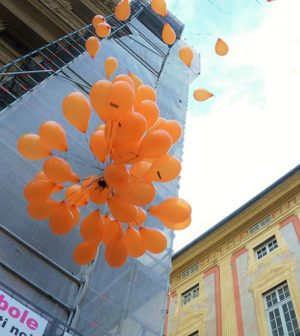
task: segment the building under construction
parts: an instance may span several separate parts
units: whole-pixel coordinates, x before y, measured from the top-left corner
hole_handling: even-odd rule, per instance
[[[108,336],[162,336],[171,262],[173,233],[152,218],[147,220],[146,226],[162,229],[168,238],[168,249],[160,254],[147,253],[139,259],[129,259],[126,265],[118,269],[109,268],[104,260],[101,246],[96,260],[90,265],[81,267],[73,263],[72,252],[80,240],[79,230],[75,229],[67,236],[59,237],[51,234],[46,222],[35,222],[28,216],[23,191],[24,186],[41,167],[41,163],[23,160],[16,150],[16,142],[21,134],[37,130],[41,122],[54,120],[63,124],[69,136],[71,165],[81,175],[87,176],[91,174],[92,162],[87,152],[87,146],[75,129],[65,123],[61,108],[63,97],[73,91],[81,91],[87,95],[94,82],[105,77],[103,64],[106,57],[113,56],[120,62],[117,74],[131,72],[136,73],[145,83],[157,88],[157,100],[162,117],[179,120],[184,129],[187,106],[189,83],[199,74],[199,56],[195,55],[192,67],[188,68],[178,59],[178,50],[185,43],[180,40],[184,26],[170,13],[165,17],[158,16],[151,11],[148,1],[131,1],[131,16],[126,22],[119,22],[111,14],[105,18],[113,28],[109,39],[101,40],[101,51],[95,59],[91,59],[85,50],[85,40],[95,33],[89,24],[1,67],[0,106],[0,184],[0,335],[35,336],[65,335]],[[158,186],[156,202],[178,194],[178,179]],[[170,47],[162,42],[161,34],[164,22],[169,22],[177,34],[177,41]],[[181,160],[184,140],[180,140],[173,148],[172,154]],[[99,122],[95,114],[90,121],[95,127]],[[79,6],[83,1],[71,1]]]

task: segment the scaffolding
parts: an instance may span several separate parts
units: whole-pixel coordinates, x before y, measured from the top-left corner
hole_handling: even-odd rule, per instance
[[[0,69],[0,149],[2,156],[0,163],[0,289],[28,304],[48,320],[45,336],[61,336],[65,333],[76,336],[162,336],[171,262],[173,233],[153,218],[147,219],[146,226],[159,228],[164,231],[168,239],[168,250],[158,255],[147,253],[139,259],[130,259],[121,269],[112,269],[105,264],[101,246],[97,258],[91,265],[80,267],[72,262],[71,255],[80,238],[78,228],[66,237],[57,237],[50,235],[47,225],[35,222],[26,216],[26,204],[23,197],[23,187],[32,175],[40,169],[40,164],[23,160],[16,151],[15,145],[19,135],[36,129],[41,122],[51,119],[65,124],[61,111],[61,101],[66,94],[78,90],[88,94],[94,82],[104,77],[103,61],[110,55],[119,59],[119,73],[134,72],[146,83],[156,87],[161,116],[180,121],[184,128],[187,105],[189,83],[200,69],[185,67],[178,57],[178,50],[183,43],[180,38],[184,26],[170,13],[165,19],[151,12],[149,1],[133,0],[131,4],[132,13],[127,21],[120,23],[111,15],[105,19],[113,28],[109,39],[102,40],[100,54],[92,61],[85,51],[85,40],[95,34],[91,25],[84,27],[8,64]],[[80,134],[66,123],[70,146],[69,156],[72,166],[82,177],[93,174],[93,158],[87,156],[86,143],[79,138]],[[171,182],[156,186],[157,194],[156,203],[171,196],[177,195],[179,179]],[[177,41],[171,48],[161,41],[161,30],[165,22],[170,22],[177,35]],[[173,146],[172,154],[181,160],[183,149],[183,139]],[[94,114],[90,123],[96,127],[100,122]]]

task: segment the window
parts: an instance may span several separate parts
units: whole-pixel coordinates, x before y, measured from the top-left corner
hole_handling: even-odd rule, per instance
[[[252,234],[261,229],[267,225],[272,221],[272,217],[270,216],[268,216],[262,220],[251,227],[250,227],[248,231],[250,235],[251,234]]]
[[[266,255],[271,252],[278,247],[278,244],[275,236],[272,236],[271,238],[264,242],[262,244],[255,248],[255,251],[257,259],[260,259]]]
[[[195,264],[188,269],[181,273],[181,278],[183,279],[187,278],[190,274],[192,274],[198,270],[199,268],[199,263]]]
[[[268,320],[270,332],[270,335],[275,336],[300,336],[300,333],[292,301],[290,295],[289,289],[286,282],[269,292],[264,295],[265,304]]]
[[[193,332],[194,333],[187,335],[190,336],[199,336],[199,335],[198,331],[197,331]]]
[[[182,292],[181,298],[182,296],[182,305],[186,305],[187,304],[192,300],[198,297],[199,297],[199,284],[197,284],[183,293]]]

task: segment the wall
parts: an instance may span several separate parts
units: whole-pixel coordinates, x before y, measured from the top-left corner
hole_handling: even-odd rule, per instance
[[[300,324],[300,223],[299,218],[300,210],[299,173],[297,172],[277,189],[272,190],[266,195],[221,226],[174,260],[171,278],[171,289],[172,297],[176,297],[176,301],[171,301],[166,335],[187,336],[198,329],[200,335],[210,335],[251,336],[268,335],[269,333],[262,294],[284,281],[288,282],[298,321]],[[275,234],[278,244],[278,248],[257,261],[254,249]],[[186,305],[182,305],[181,294],[196,284],[200,284],[200,296]],[[182,280],[182,273],[196,263],[200,264],[199,270]],[[251,233],[247,230],[258,223],[265,223],[261,228]],[[200,313],[196,323],[191,308],[197,306]]]

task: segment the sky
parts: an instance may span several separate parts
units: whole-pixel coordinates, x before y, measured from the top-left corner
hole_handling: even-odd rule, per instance
[[[183,37],[195,49],[201,54],[201,74],[191,86],[185,133],[185,142],[179,196],[187,200],[192,206],[192,223],[188,229],[176,232],[174,251],[178,250],[227,216],[300,163],[299,157],[300,101],[300,26],[299,22],[300,0],[276,0],[269,2],[265,0],[188,0],[168,0],[168,9],[178,17],[185,25]],[[216,95],[206,102],[196,102],[191,95],[196,88],[205,88]],[[220,36],[229,46],[229,53],[223,57],[216,55],[214,49],[215,42]]]

